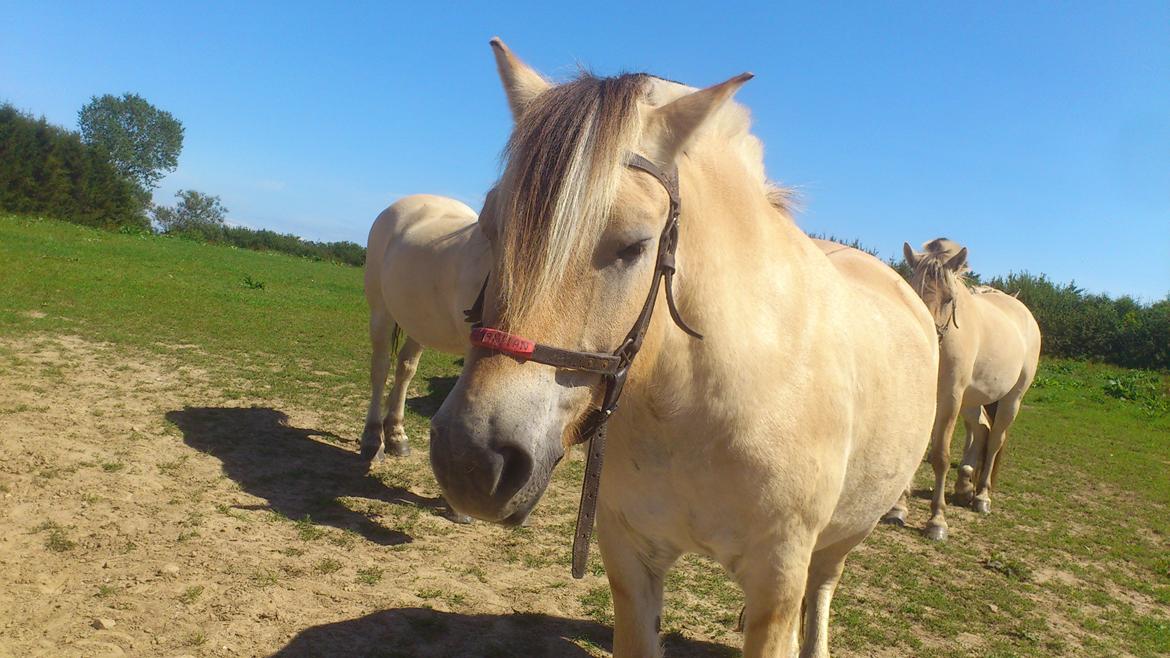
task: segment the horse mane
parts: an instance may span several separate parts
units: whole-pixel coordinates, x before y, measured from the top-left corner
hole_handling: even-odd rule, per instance
[[[962,250],[963,246],[952,240],[945,238],[938,238],[923,244],[924,253],[914,270],[913,277],[917,280],[916,287],[920,297],[924,297],[927,290],[944,290],[951,289],[955,284],[971,288],[966,275],[970,268],[965,264],[958,272],[950,271],[945,265],[950,259]]]
[[[574,256],[590,250],[611,210],[625,165],[626,151],[640,138],[637,104],[649,77],[644,74],[628,74],[602,79],[583,72],[576,80],[550,88],[532,100],[518,120],[505,151],[506,173],[512,197],[505,200],[505,221],[501,226],[502,266],[500,274],[503,317],[516,324],[555,290]]]
[[[575,80],[549,88],[531,101],[517,121],[504,153],[504,176],[511,197],[502,200],[500,234],[501,255],[499,277],[502,306],[501,319],[507,324],[518,325],[553,298],[573,260],[592,254],[613,206],[626,166],[626,157],[641,141],[642,108],[661,106],[695,89],[638,72],[605,78],[582,72]],[[720,135],[722,144],[730,144],[758,177],[761,191],[772,205],[786,214],[791,206],[792,192],[768,182],[764,176],[762,144],[749,132],[750,116],[744,107],[729,102],[711,119],[709,133]]]

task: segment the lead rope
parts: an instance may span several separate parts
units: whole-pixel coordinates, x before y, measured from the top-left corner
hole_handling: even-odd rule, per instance
[[[598,494],[606,441],[608,414],[598,408],[592,414],[589,422],[594,425],[592,436],[589,440],[586,465],[584,474],[572,549],[572,576],[576,579],[582,579],[586,570],[595,520]]]

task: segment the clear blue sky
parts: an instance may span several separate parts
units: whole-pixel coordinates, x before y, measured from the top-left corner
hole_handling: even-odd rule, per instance
[[[220,195],[235,222],[329,240],[363,241],[375,214],[402,194],[427,192],[456,196],[476,208],[495,177],[510,121],[487,42],[496,33],[546,76],[567,78],[580,62],[602,75],[638,69],[701,87],[748,69],[758,75],[737,97],[754,111],[756,131],[766,144],[769,175],[802,191],[805,206],[797,220],[806,229],[857,239],[890,257],[902,246],[945,234],[970,246],[974,268],[987,275],[1025,269],[1096,290],[1160,300],[1170,291],[1170,2],[834,3],[632,3],[631,8],[586,0],[564,9],[547,2],[488,9],[487,3],[328,4],[11,2],[0,3],[0,99],[73,128],[77,110],[94,95],[132,91],[178,116],[187,128],[179,169],[165,180],[155,198],[165,202],[181,187]]]

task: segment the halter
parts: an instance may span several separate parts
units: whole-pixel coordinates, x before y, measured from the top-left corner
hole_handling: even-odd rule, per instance
[[[938,340],[941,343],[950,327],[953,324],[955,328],[959,327],[957,320],[957,296],[953,296],[949,303],[950,307],[950,313],[946,321],[941,325],[935,324],[936,332]],[[925,276],[920,283],[918,288],[918,292],[920,299],[923,295],[925,290]]]
[[[953,298],[950,303],[951,308],[951,312],[946,322],[941,326],[936,324],[936,331],[940,344],[952,324],[958,329],[958,324],[956,315],[957,309],[957,299]]]
[[[616,409],[632,363],[641,347],[655,307],[660,281],[664,279],[668,309],[673,322],[686,333],[698,339],[703,337],[683,321],[677,309],[672,287],[678,238],[680,200],[677,168],[673,165],[665,171],[639,154],[630,154],[626,164],[651,175],[663,185],[670,199],[668,215],[659,240],[657,258],[649,293],[634,324],[618,348],[610,354],[569,350],[542,344],[483,325],[482,312],[487,283],[486,279],[472,308],[465,312],[467,321],[472,323],[471,344],[512,356],[523,361],[531,361],[563,369],[601,374],[606,384],[601,406],[591,410],[573,445],[590,441],[572,549],[572,575],[579,580],[584,575],[596,512],[597,497],[604,454],[607,422]]]

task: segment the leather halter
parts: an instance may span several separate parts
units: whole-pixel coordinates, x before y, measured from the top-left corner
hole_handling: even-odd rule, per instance
[[[937,336],[940,343],[952,324],[958,329],[957,315],[957,299],[953,298],[950,303],[951,308],[951,312],[946,322],[942,325],[935,324]]]
[[[589,445],[572,551],[572,575],[579,580],[584,575],[596,512],[597,497],[605,448],[607,422],[616,409],[632,363],[641,347],[655,307],[660,281],[664,279],[668,309],[673,322],[686,333],[698,339],[703,337],[683,321],[676,306],[672,286],[678,237],[680,202],[677,167],[672,166],[665,171],[642,156],[632,153],[627,160],[627,165],[652,175],[663,185],[671,201],[666,222],[659,239],[656,263],[648,295],[634,324],[618,348],[611,354],[578,351],[549,346],[482,325],[482,312],[487,283],[487,278],[472,308],[465,312],[467,321],[472,323],[471,341],[474,345],[512,356],[523,361],[531,361],[559,368],[601,374],[606,384],[601,406],[590,411],[573,445],[589,441]]]

